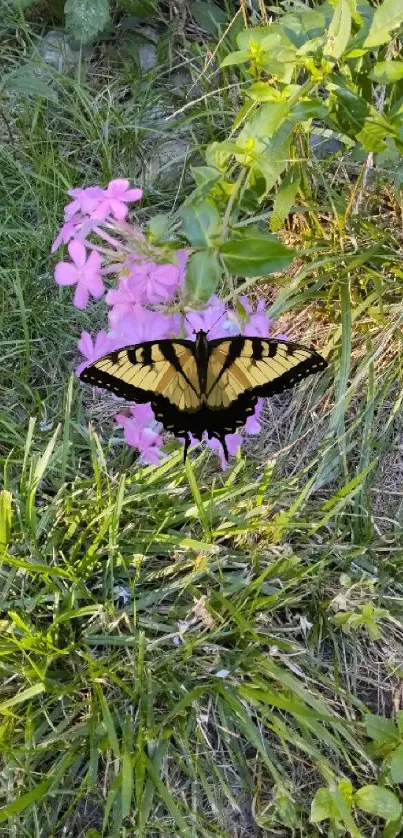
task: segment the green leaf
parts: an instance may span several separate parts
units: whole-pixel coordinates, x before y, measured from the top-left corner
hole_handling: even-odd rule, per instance
[[[38,784],[28,792],[0,809],[0,823],[3,823],[21,812],[29,806],[41,799],[44,799],[54,779],[50,778]]]
[[[400,744],[393,753],[390,763],[390,771],[392,779],[396,783],[403,783],[403,744]]]
[[[370,29],[368,35],[365,40],[363,46],[368,49],[381,45],[389,41],[389,32],[402,24],[403,20],[403,5],[401,0],[384,0],[383,4],[376,8]]]
[[[190,4],[192,15],[199,26],[211,35],[216,36],[220,31],[221,26],[227,23],[228,19],[228,13],[214,3],[203,0],[193,0]]]
[[[156,0],[118,0],[118,7],[124,11],[138,19],[143,20],[155,13],[157,7]]]
[[[365,717],[365,725],[368,736],[378,744],[397,744],[399,741],[399,737],[396,725],[393,720],[373,714],[367,714]]]
[[[311,810],[310,819],[311,823],[319,823],[324,820],[333,818],[333,804],[329,792],[327,788],[322,787],[317,790],[311,804]]]
[[[386,148],[385,139],[389,136],[394,136],[395,130],[392,124],[376,111],[374,107],[352,91],[343,87],[339,87],[335,90],[336,95],[332,97],[330,115],[342,132],[362,145],[365,151],[381,151]]]
[[[252,118],[248,121],[243,129],[238,136],[237,141],[237,146],[242,147],[254,139],[256,150],[265,150],[267,146],[267,140],[274,135],[286,118],[289,108],[288,102],[284,101],[273,103],[265,103]]]
[[[328,39],[324,46],[324,55],[338,59],[342,56],[347,46],[350,37],[351,29],[351,14],[348,0],[338,0],[333,17],[328,30]]]
[[[156,215],[149,220],[147,227],[147,231],[150,241],[155,242],[160,241],[166,237],[168,232],[170,223],[170,219],[169,215],[160,213]]]
[[[387,789],[374,784],[370,784],[361,788],[355,793],[354,798],[356,805],[361,809],[369,814],[382,818],[387,821],[394,821],[401,817],[402,807],[397,797],[394,793]]]
[[[281,184],[274,201],[270,223],[270,229],[274,232],[278,231],[282,226],[285,219],[294,203],[295,199],[300,187],[300,173],[299,168],[291,167]]]
[[[75,42],[82,43],[87,43],[93,40],[107,25],[110,19],[110,12],[108,0],[67,0],[65,6],[66,26]]]
[[[221,172],[216,168],[212,166],[200,166],[196,167],[191,167],[191,172],[197,186],[197,193],[203,197],[205,197],[211,189],[221,178]]]
[[[10,492],[4,489],[0,493],[0,555],[3,556],[9,542],[11,530],[12,518],[12,496]]]
[[[220,67],[232,66],[244,63],[250,60],[250,53],[246,50],[237,50],[228,54],[221,63]]]
[[[21,703],[29,700],[33,697],[41,693],[45,690],[45,685],[38,683],[18,693],[12,697],[0,703],[0,713],[4,713],[8,709],[17,705]]]
[[[323,101],[317,98],[311,98],[310,100],[298,102],[290,111],[290,118],[295,121],[302,122],[312,119],[324,119],[327,115],[327,108],[324,106]]]
[[[187,263],[186,280],[186,288],[191,295],[193,300],[202,302],[206,302],[215,291],[221,278],[222,272],[214,250],[207,249],[192,254]]]
[[[403,79],[403,61],[397,60],[388,60],[382,61],[376,63],[369,77],[379,84],[385,84],[398,81]]]
[[[385,824],[385,828],[382,834],[382,838],[398,838],[398,836],[401,836],[401,831],[402,823],[401,818],[397,819],[399,820],[389,821]]]
[[[3,77],[3,83],[6,89],[35,98],[42,98],[55,102],[59,101],[56,91],[52,88],[50,84],[38,75],[38,68],[32,63],[27,63]]]
[[[214,203],[208,200],[204,200],[187,204],[181,208],[180,213],[185,234],[190,242],[195,247],[205,247],[210,245],[213,238],[220,232],[221,226],[221,217]]]
[[[284,245],[278,238],[255,227],[251,226],[235,232],[231,238],[220,247],[220,252],[226,268],[232,274],[245,277],[259,276],[284,270],[293,260],[295,252]]]

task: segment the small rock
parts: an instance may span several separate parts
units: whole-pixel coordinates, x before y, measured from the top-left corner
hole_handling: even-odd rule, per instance
[[[178,183],[187,156],[190,149],[190,144],[187,140],[179,138],[175,140],[169,140],[163,143],[153,151],[145,162],[144,173],[144,178],[146,185],[158,186],[160,188],[168,185],[173,182]]]
[[[194,81],[190,73],[185,69],[182,68],[175,70],[170,74],[168,84],[173,94],[186,100],[191,101],[199,98],[206,93],[206,89],[200,80]]]
[[[140,69],[142,73],[148,72],[150,70],[154,68],[157,63],[157,50],[156,45],[150,42],[144,41],[143,43],[139,43],[137,56]]]
[[[310,147],[313,154],[318,160],[323,160],[328,158],[343,149],[343,145],[338,139],[322,136],[324,135],[310,134],[309,141]]]
[[[80,50],[74,50],[69,43],[66,33],[60,30],[52,30],[47,33],[42,40],[39,46],[39,52],[45,63],[52,67],[60,73],[67,73],[77,65],[80,59]]]

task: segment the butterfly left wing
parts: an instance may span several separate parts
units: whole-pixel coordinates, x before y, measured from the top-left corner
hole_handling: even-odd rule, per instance
[[[237,413],[237,408],[246,404],[253,398],[271,396],[292,387],[304,378],[312,374],[323,370],[327,365],[326,361],[315,351],[295,343],[281,340],[237,336],[239,337],[211,341],[206,390],[208,408],[212,410],[229,410],[234,417]]]
[[[169,429],[176,427],[177,414],[183,412],[192,412],[198,409],[200,402],[199,382],[193,342],[182,340],[162,340],[153,342],[147,342],[117,350],[96,361],[81,372],[80,379],[95,386],[102,387],[128,400],[142,403],[151,402],[157,418]]]

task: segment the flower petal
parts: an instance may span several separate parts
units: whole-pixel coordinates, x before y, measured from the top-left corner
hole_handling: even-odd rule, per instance
[[[128,212],[128,208],[124,202],[120,199],[111,198],[109,204],[110,202],[110,210],[114,216],[118,220],[123,220],[126,216]]]
[[[94,344],[91,336],[88,331],[83,331],[77,345],[80,352],[86,359],[91,360],[93,356]]]
[[[104,292],[104,285],[101,277],[97,275],[93,275],[85,278],[85,286],[88,291],[95,299],[99,299],[103,296]]]
[[[129,189],[125,192],[124,199],[127,202],[131,202],[138,201],[142,198],[143,192],[144,191],[140,188],[132,188],[134,189]]]
[[[72,285],[76,283],[78,279],[78,272],[76,267],[70,263],[64,262],[59,262],[55,268],[55,280],[57,284],[62,285]]]
[[[106,190],[108,197],[120,197],[121,193],[125,193],[127,189],[128,190],[130,183],[128,179],[115,179],[110,181],[108,185]]]
[[[71,258],[77,267],[77,268],[81,269],[85,266],[87,257],[87,252],[83,242],[73,239],[68,245],[68,251]]]
[[[83,283],[78,283],[76,289],[73,302],[76,307],[80,309],[84,309],[88,303],[89,297],[89,293],[86,287]]]

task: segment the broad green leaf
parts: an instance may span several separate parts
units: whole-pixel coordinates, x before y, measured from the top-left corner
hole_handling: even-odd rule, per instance
[[[403,738],[403,710],[399,710],[396,714],[396,721],[399,733],[402,738]]]
[[[400,744],[393,753],[390,762],[390,771],[392,779],[396,783],[403,783],[403,744]]]
[[[378,83],[385,84],[395,82],[403,79],[403,61],[399,60],[388,60],[382,61],[376,63],[369,77]]]
[[[220,254],[228,271],[235,275],[247,277],[259,276],[284,270],[292,261],[294,257],[294,251],[286,247],[278,238],[255,227],[250,226],[235,232],[231,238],[220,247]]]
[[[244,63],[250,60],[250,54],[248,50],[238,50],[232,52],[227,55],[221,63],[220,67],[232,66]]]
[[[337,785],[333,782],[329,788],[329,794],[331,798],[336,815],[348,830],[349,835],[353,838],[365,838],[356,825],[351,814],[351,810],[353,799],[353,788],[351,782],[347,778]]]
[[[331,10],[330,6],[326,6],[325,10],[312,9],[305,7],[302,11],[297,10],[284,14],[281,19],[281,23],[283,30],[288,37],[297,48],[301,48],[306,43],[312,40],[314,37],[323,36],[326,28],[326,16],[330,21]]]
[[[348,0],[338,0],[333,17],[328,30],[328,38],[324,48],[324,55],[338,59],[341,57],[345,50],[349,40],[351,31],[351,13]]]
[[[33,5],[38,1],[36,0],[11,0],[11,7],[18,9],[23,10]]]
[[[318,98],[311,98],[310,100],[298,102],[295,106],[293,106],[290,112],[290,118],[294,121],[303,122],[312,119],[325,119],[328,112],[322,100]]]
[[[41,98],[56,102],[59,100],[56,92],[49,83],[39,76],[37,66],[31,63],[27,63],[8,74],[3,77],[3,83],[6,89],[35,98]]]
[[[118,0],[118,7],[130,15],[141,20],[145,19],[156,12],[157,4],[156,0]]]
[[[216,167],[210,166],[200,166],[196,167],[191,167],[191,172],[197,186],[197,194],[204,197],[209,193],[211,189],[221,178],[221,172]]]
[[[357,791],[354,796],[355,804],[361,809],[369,814],[382,818],[387,821],[394,821],[401,817],[402,807],[396,795],[386,788],[373,784],[368,784]]]
[[[212,243],[212,239],[219,234],[221,226],[221,217],[214,203],[208,200],[204,200],[187,204],[182,207],[180,213],[185,234],[190,242],[195,247],[207,247]]]
[[[382,833],[382,838],[398,838],[401,834],[402,822],[400,817],[399,819],[392,821],[388,821],[385,825],[384,829]]]
[[[246,95],[254,101],[261,102],[272,102],[278,100],[278,93],[276,89],[273,89],[273,86],[267,82],[262,81],[258,81],[253,84],[245,91]]]
[[[300,186],[300,173],[299,168],[291,167],[281,184],[274,201],[270,223],[270,228],[272,232],[278,231],[282,226],[287,215],[293,205]]]
[[[327,819],[332,819],[334,814],[332,801],[328,789],[324,787],[318,789],[311,803],[311,810],[310,819],[311,823],[319,823]]]
[[[215,251],[211,249],[207,249],[192,254],[188,260],[186,274],[186,287],[191,296],[194,301],[206,302],[215,291],[221,278],[222,272]]]
[[[110,18],[109,0],[67,0],[65,6],[66,26],[74,41],[78,43],[87,43],[93,40],[108,25]]]
[[[160,213],[156,215],[150,219],[147,226],[147,230],[148,236],[150,240],[155,242],[160,241],[167,235],[170,223],[170,219],[169,215]]]
[[[262,106],[254,116],[250,119],[237,137],[237,146],[241,148],[254,141],[254,147],[256,151],[264,151],[267,147],[267,140],[272,137],[284,121],[288,113],[289,105],[286,101],[271,103],[267,103]]]
[[[367,714],[365,717],[365,725],[368,736],[378,744],[397,744],[399,741],[399,736],[395,722],[393,720],[374,714]]]
[[[330,115],[342,132],[362,145],[365,151],[382,151],[386,146],[385,139],[389,136],[394,136],[395,132],[394,126],[380,114],[364,99],[348,89],[339,87],[332,97]]]
[[[401,0],[384,0],[384,2],[376,8],[372,22],[368,35],[364,42],[363,46],[368,49],[387,43],[390,37],[389,33],[394,29],[400,26],[403,22],[403,5]]]
[[[206,0],[191,0],[190,7],[193,16],[198,25],[211,35],[215,36],[219,33],[220,29],[228,20],[228,15],[226,11],[214,3],[212,2],[206,2]]]

